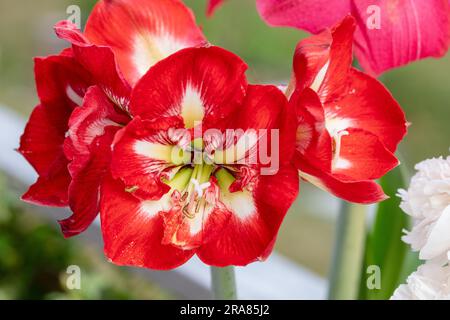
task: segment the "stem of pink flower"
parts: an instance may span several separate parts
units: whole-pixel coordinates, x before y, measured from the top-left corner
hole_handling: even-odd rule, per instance
[[[328,298],[331,300],[352,300],[357,299],[360,286],[361,272],[365,246],[366,230],[366,206],[353,204],[343,201],[342,202],[337,224],[337,233],[333,259],[330,272],[330,285]]]
[[[219,300],[233,300],[237,299],[237,295],[235,277],[235,273],[233,265],[228,267],[221,268],[215,267],[211,267],[211,278],[212,288],[214,299]]]

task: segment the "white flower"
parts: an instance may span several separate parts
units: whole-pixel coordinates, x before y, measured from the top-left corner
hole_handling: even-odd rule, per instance
[[[426,160],[416,165],[417,174],[411,180],[410,186],[408,190],[399,190],[399,195],[402,199],[401,208],[413,218],[413,229],[401,238],[410,245],[414,251],[420,251],[420,258],[424,260],[436,259],[442,261],[450,259],[450,156],[445,159],[441,158]]]
[[[407,280],[407,284],[403,284],[398,287],[391,298],[391,300],[450,300],[450,266],[442,266],[436,263],[428,262],[419,267],[418,270],[410,275]]]

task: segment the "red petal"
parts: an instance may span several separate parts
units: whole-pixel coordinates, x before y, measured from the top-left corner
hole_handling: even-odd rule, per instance
[[[347,129],[348,134],[341,137],[340,152],[333,165],[333,174],[340,177],[341,180],[348,181],[373,180],[384,176],[387,172],[396,167],[399,163],[395,155],[385,148],[383,144],[379,141],[378,137],[364,130],[358,129]]]
[[[120,109],[116,108],[101,89],[97,86],[92,86],[87,92],[83,102],[83,106],[75,109],[70,118],[69,124],[68,139],[65,144],[65,153],[68,159],[78,162],[85,156],[89,157],[91,144],[97,136],[103,135],[106,127],[111,126],[119,127],[129,122],[132,119]],[[80,163],[74,167],[82,166]]]
[[[294,57],[294,70],[296,81],[296,90],[302,90],[307,87],[310,87],[318,93],[322,102],[333,100],[343,94],[347,87],[347,80],[352,60],[352,52],[353,34],[355,27],[354,19],[349,15],[331,31],[325,31],[319,35],[313,36],[301,41],[297,46]]]
[[[299,184],[297,170],[291,166],[281,167],[276,175],[260,176],[257,185],[252,193],[241,193],[237,192],[224,194],[225,188],[221,187],[221,199],[227,208],[233,213],[227,226],[222,230],[221,235],[216,241],[209,242],[200,247],[197,253],[200,259],[207,264],[221,267],[231,265],[244,266],[254,261],[266,259],[271,252],[280,226],[288,209],[297,196]]]
[[[213,123],[219,123],[237,107],[243,100],[247,83],[244,73],[247,67],[245,63],[236,55],[217,47],[210,47],[206,48],[193,48],[180,51],[161,61],[149,70],[138,83],[134,89],[130,107],[133,114],[151,120],[166,116],[183,116],[186,128],[192,128],[196,121],[203,121],[204,126],[214,127]]]
[[[257,0],[257,7],[259,12],[262,17],[269,25],[278,26],[288,26],[306,30],[313,33],[318,33],[328,27],[332,26],[339,21],[346,15],[351,12],[351,0]]]
[[[105,255],[114,263],[120,265],[127,265],[139,267],[144,267],[152,269],[165,270],[175,268],[181,265],[191,258],[194,253],[192,250],[182,250],[174,246],[162,244],[163,234],[163,218],[158,214],[159,210],[154,206],[146,206],[146,202],[141,202],[131,195],[123,191],[125,186],[110,178],[103,182],[101,200],[101,221],[103,237],[105,245]]]
[[[68,187],[71,180],[67,167],[67,161],[65,158],[56,162],[48,174],[40,176],[37,180],[22,197],[22,200],[31,203],[46,206],[63,207],[68,205]]]
[[[295,144],[295,137],[294,133],[296,124],[293,115],[288,112],[286,96],[276,87],[268,85],[248,85],[245,99],[242,105],[230,119],[226,129],[235,129],[237,134],[240,131],[245,135],[233,137],[235,139],[224,139],[224,144],[222,147],[226,150],[215,150],[215,156],[219,161],[223,161],[227,154],[228,150],[232,151],[237,161],[242,164],[244,161],[248,164],[255,164],[256,161],[264,166],[275,166],[279,167],[280,162],[285,163],[289,162],[293,153]],[[238,144],[242,144],[242,139],[246,139],[244,144],[239,147]]]
[[[100,88],[92,86],[85,95],[83,106],[76,109],[69,120],[70,129],[65,144],[65,154],[71,161],[69,168],[72,178],[72,182],[69,189],[69,203],[74,215],[60,222],[63,232],[66,237],[74,236],[85,230],[91,223],[98,213],[99,191],[100,184],[111,160],[111,148],[114,135],[120,128],[120,124],[127,123],[130,118],[113,105]]]
[[[356,54],[364,69],[375,74],[379,74],[389,69],[401,66],[413,61],[429,57],[441,57],[447,53],[450,34],[450,11],[448,1],[444,0],[413,1],[407,0],[391,1],[387,0],[377,1],[376,4],[379,8],[379,17],[376,16],[377,12],[368,7],[375,4],[373,0],[354,1],[356,15],[359,16],[359,29],[355,35],[356,47]],[[366,25],[374,18],[379,18],[379,28],[370,28]]]
[[[306,89],[301,92],[296,92],[291,98],[290,103],[293,108],[295,108],[298,122],[296,133],[296,149],[299,154],[307,159],[317,167],[327,172],[331,172],[332,158],[332,140],[328,131],[326,131],[324,109],[317,95],[312,89]]]
[[[75,106],[80,105],[85,93],[87,89],[92,83],[92,79],[88,72],[75,60],[73,56],[64,54],[51,56],[43,58],[35,58],[35,64],[34,68],[37,92],[41,103],[51,108],[53,112],[69,114]]]
[[[169,134],[170,130],[182,127],[182,121],[178,118],[162,118],[153,122],[136,118],[123,129],[118,140],[114,146],[113,158],[111,166],[111,170],[114,177],[122,180],[133,195],[145,199],[158,199],[170,189],[166,184],[161,181],[162,173],[166,170],[175,166],[172,162],[172,149],[178,142],[172,141]]]
[[[118,129],[110,126],[105,129],[106,132],[101,136],[96,137],[92,143],[90,150],[90,156],[82,169],[73,174],[73,179],[69,188],[69,199],[70,207],[73,213],[69,218],[59,221],[65,237],[69,237],[74,236],[86,230],[98,214],[99,210],[99,198],[100,186],[106,173],[109,168],[111,153],[111,146],[114,136]]]
[[[78,62],[87,70],[88,70],[94,79],[96,84],[100,86],[109,95],[110,99],[123,108],[127,109],[131,88],[128,83],[124,80],[117,66],[113,51],[109,47],[92,45],[88,41],[75,26],[75,25],[67,21],[61,21],[55,25],[56,34],[62,39],[69,41],[72,45],[74,55]]]
[[[146,72],[152,65],[179,50],[188,47],[203,45],[206,41],[201,31],[196,24],[195,18],[190,10],[179,0],[118,0],[114,1],[100,1],[96,6],[90,16],[86,26],[86,36],[93,44],[107,46],[111,48],[115,54],[121,70],[131,85],[135,84]]]
[[[63,206],[67,204],[67,190],[70,179],[67,169],[67,161],[64,156],[62,147],[68,125],[68,119],[74,107],[81,101],[90,82],[90,78],[85,70],[71,57],[67,55],[61,55],[35,59],[35,71],[37,90],[42,104],[35,108],[21,138],[19,151],[35,169],[40,176],[38,180],[24,196],[25,200],[45,205]],[[53,180],[55,185],[50,185]]]
[[[33,111],[27,124],[24,133],[21,138],[20,145],[18,150],[27,160],[32,165],[39,175],[45,175],[52,171],[53,166],[57,163],[64,162],[64,156],[62,148],[65,132],[67,128],[68,115],[54,113],[42,105],[38,105]]]
[[[35,70],[37,90],[41,101],[41,105],[37,106],[33,112],[22,136],[19,151],[33,166],[39,174],[46,174],[51,168],[56,159],[62,158],[62,146],[68,126],[68,120],[71,113],[77,104],[69,97],[68,92],[78,96],[81,101],[89,82],[89,78],[79,65],[72,58],[64,56],[51,56],[47,58],[37,58],[35,61]]]
[[[211,17],[218,8],[220,6],[223,4],[224,0],[208,0],[207,9],[207,15]]]
[[[398,144],[406,134],[407,126],[405,115],[399,105],[385,87],[377,80],[352,68],[350,75],[349,92],[339,101],[324,105],[327,121],[333,121],[336,123],[343,121],[344,130],[349,127],[362,129],[372,133],[377,136],[389,151],[395,152]]]
[[[296,159],[296,165],[301,171],[301,177],[326,191],[331,193],[338,197],[350,202],[365,204],[369,204],[382,201],[388,198],[384,193],[381,187],[373,181],[368,180],[353,182],[346,182],[340,180],[334,176],[316,168],[308,163],[306,159]]]

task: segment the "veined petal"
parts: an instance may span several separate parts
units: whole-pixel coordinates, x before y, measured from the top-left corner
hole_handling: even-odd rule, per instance
[[[93,83],[93,79],[86,69],[81,66],[72,55],[71,49],[59,55],[55,55],[42,58],[38,57],[34,59],[34,67],[36,87],[39,98],[42,104],[47,105],[53,108],[52,112],[63,112],[70,113],[74,107],[80,105],[88,87]]]
[[[130,116],[114,105],[102,90],[97,86],[92,86],[87,92],[82,106],[74,110],[70,118],[68,136],[65,145],[65,153],[68,159],[79,163],[74,167],[83,166],[80,162],[84,156],[90,157],[90,146],[96,137],[103,135],[106,127],[111,126],[118,128],[126,124],[131,120]]]
[[[61,158],[62,152],[62,146],[68,126],[68,120],[73,110],[83,98],[89,84],[90,78],[82,68],[73,58],[65,56],[52,56],[45,58],[35,58],[35,73],[37,89],[41,104],[34,109],[21,140],[19,151],[33,166],[39,174],[46,174],[51,168],[56,159]],[[71,92],[72,96],[67,93]]]
[[[102,0],[94,8],[88,20],[85,32],[86,36],[93,44],[110,47],[114,53],[121,70],[130,84],[134,85],[147,71],[154,64],[181,49],[203,45],[207,42],[200,29],[196,24],[194,15],[180,0],[120,0],[110,1]]]
[[[377,80],[355,69],[351,69],[349,77],[349,86],[347,94],[342,96],[341,100],[330,103],[324,105],[327,122],[327,128],[340,131],[349,128],[358,128],[369,132],[377,136],[387,149],[394,153],[398,144],[406,134],[407,130],[407,124],[404,113],[399,105],[386,88]]]
[[[122,131],[114,146],[113,158],[111,166],[111,170],[113,177],[120,179],[125,183],[125,189],[130,193],[137,197],[145,199],[159,199],[171,188],[161,180],[164,172],[180,164],[173,160],[181,155],[180,159],[183,159],[183,150],[177,146],[177,141],[173,140],[170,134],[171,129],[183,128],[181,119],[177,117],[167,118],[162,118],[156,121],[142,120],[136,116]]]
[[[164,270],[175,268],[183,264],[193,256],[194,251],[180,249],[172,245],[166,245],[162,244],[164,232],[163,218],[158,213],[168,207],[163,203],[167,199],[161,198],[162,202],[156,203],[152,201],[140,201],[132,195],[124,191],[125,186],[120,181],[109,178],[103,184],[101,194],[101,223],[104,242],[105,255],[114,263],[120,265],[128,265],[153,269]]]
[[[83,106],[79,107],[73,112],[69,122],[70,127],[64,146],[66,156],[71,161],[68,168],[72,177],[72,181],[69,188],[69,205],[73,212],[72,216],[59,222],[65,237],[71,237],[84,231],[96,217],[99,210],[99,189],[103,178],[109,167],[111,159],[112,143],[115,135],[122,125],[130,121],[130,117],[113,104],[99,87],[93,86],[87,92],[84,99]]]
[[[200,259],[207,264],[221,267],[231,265],[244,266],[254,261],[266,259],[271,252],[281,223],[288,209],[298,194],[298,174],[296,169],[290,166],[284,166],[274,175],[260,176],[255,188],[251,191],[246,190],[234,192],[227,191],[233,180],[229,179],[230,174],[224,171],[217,176],[220,189],[220,199],[232,214],[227,225],[221,232],[220,237],[201,246],[197,253]],[[228,179],[219,175],[223,174],[228,176]]]
[[[382,0],[375,1],[371,0],[354,1],[354,10],[357,17],[359,27],[355,35],[356,53],[358,59],[365,70],[377,75],[389,69],[401,66],[413,61],[429,57],[442,57],[448,50],[450,31],[450,12],[448,0],[432,0],[422,1],[400,0],[396,1]],[[369,9],[375,5],[378,7],[373,10]],[[368,27],[372,20],[374,26]]]
[[[351,12],[351,0],[257,0],[257,7],[261,16],[269,25],[278,26],[285,26],[299,28],[314,33],[318,33],[340,21],[343,17]]]
[[[37,180],[22,197],[22,200],[34,204],[46,206],[63,207],[68,205],[68,187],[71,181],[67,166],[67,161],[65,158],[54,162],[51,171],[44,175],[39,176]]]
[[[45,175],[51,172],[56,162],[58,167],[60,162],[65,160],[62,147],[64,140],[64,135],[67,129],[67,123],[69,115],[65,114],[68,111],[62,111],[60,114],[54,113],[48,108],[42,105],[38,105],[34,109],[26,126],[24,133],[21,138],[20,146],[18,150],[34,168],[39,175]]]
[[[77,60],[93,77],[95,83],[100,86],[115,104],[126,110],[128,108],[129,98],[131,91],[131,87],[123,77],[116,63],[116,59],[111,48],[104,46],[99,46],[91,44],[75,25],[67,21],[61,21],[55,25],[55,31],[58,37],[71,43],[74,55]]]
[[[298,123],[296,133],[296,149],[297,153],[296,157],[300,156],[306,158],[318,168],[326,172],[331,172],[332,162],[332,140],[326,126],[324,109],[316,93],[311,89],[307,88],[301,92],[296,91],[290,100],[291,107],[295,110]]]
[[[297,46],[294,57],[294,73],[296,81],[296,89],[299,90],[309,87],[317,92],[323,103],[334,100],[345,93],[348,83],[347,79],[349,74],[352,60],[352,53],[353,33],[355,29],[355,22],[352,16],[348,16],[331,30],[327,30],[318,35],[312,36],[301,41]]]
[[[279,89],[274,86],[268,85],[249,85],[247,88],[246,97],[241,108],[237,109],[231,118],[226,133],[233,133],[226,136],[221,146],[215,146],[214,158],[216,163],[224,163],[229,164],[236,163],[243,164],[270,165],[273,160],[277,162],[283,161],[288,162],[293,151],[295,137],[293,133],[295,122],[287,113],[287,99]],[[289,125],[288,121],[292,121],[290,128],[287,128]],[[275,166],[280,164],[273,163]]]
[[[399,162],[393,153],[386,149],[377,136],[361,129],[353,129],[351,128],[346,130],[346,134],[340,137],[340,146],[339,154],[336,154],[333,160],[333,166],[332,171],[334,175],[339,176],[342,181],[352,181],[371,180],[378,179],[397,166]]]
[[[322,189],[333,194],[338,197],[350,202],[365,204],[369,204],[382,201],[388,198],[384,193],[381,187],[376,182],[369,180],[350,182],[341,181],[337,177],[316,168],[308,163],[306,159],[296,158],[295,163],[300,172],[300,176],[304,179]]]
[[[37,90],[41,103],[33,111],[22,136],[18,150],[36,170],[40,177],[37,181],[22,198],[27,201],[50,206],[66,206],[68,198],[67,191],[70,178],[67,168],[68,163],[63,152],[63,144],[68,126],[68,119],[73,109],[80,104],[91,80],[86,71],[68,53],[67,54],[35,59],[35,73]],[[53,186],[51,181],[56,182]]]
[[[203,127],[217,127],[224,118],[232,113],[243,100],[247,84],[245,76],[246,65],[240,58],[225,50],[217,47],[210,47],[206,48],[192,48],[182,50],[159,62],[146,73],[138,83],[133,91],[130,107],[133,114],[142,118],[152,120],[170,116],[182,116],[186,128],[192,128],[196,122],[203,121]]]
[[[119,127],[112,126],[108,126],[103,134],[96,136],[89,146],[90,153],[82,168],[72,169],[72,181],[69,188],[69,204],[73,213],[69,218],[59,221],[62,230],[65,237],[72,237],[86,230],[98,214],[99,208],[100,186],[105,175],[108,171],[111,158],[111,147],[114,136]]]

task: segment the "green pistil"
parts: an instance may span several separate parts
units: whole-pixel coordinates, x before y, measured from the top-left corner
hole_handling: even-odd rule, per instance
[[[219,187],[222,192],[229,192],[229,188],[231,185],[235,180],[234,176],[226,169],[222,168],[221,168],[215,173],[216,179],[217,177]]]
[[[193,173],[195,171],[191,168],[186,167],[177,172],[172,180],[168,181],[162,181],[165,183],[170,186],[172,190],[176,190],[180,191],[180,192],[184,190],[190,181]]]
[[[181,201],[183,208],[183,213],[185,217],[193,219],[200,210],[207,205],[204,193],[206,187],[205,183],[209,182],[211,176],[217,167],[217,166],[203,162],[199,164],[188,165],[179,170],[170,181],[162,181],[171,187],[172,192],[176,190],[181,193]],[[219,186],[222,192],[228,193],[230,185],[234,182],[235,178],[227,169],[219,168],[214,174],[218,181]],[[176,158],[171,161],[178,166],[182,165],[187,158],[191,156],[191,152],[188,152],[181,149],[176,149],[171,155]],[[192,140],[191,145],[194,149],[199,151],[204,149],[203,142],[201,138]],[[200,191],[196,188],[196,183],[203,189]]]

